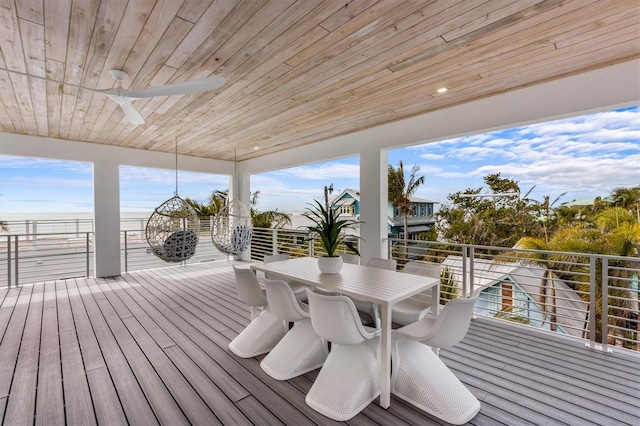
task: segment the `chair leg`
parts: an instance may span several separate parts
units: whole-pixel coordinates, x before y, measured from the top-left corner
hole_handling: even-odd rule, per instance
[[[328,354],[327,342],[315,333],[311,324],[311,321],[307,319],[296,323],[293,327],[268,354],[262,361],[260,365],[263,370],[272,377],[278,380],[287,380],[298,376],[321,367],[324,363]]]
[[[333,344],[330,353],[307,396],[305,400],[310,407],[333,420],[344,421],[351,419],[378,397],[380,392],[379,338],[375,338],[354,346],[349,346]]]
[[[392,393],[400,398],[437,417],[449,423],[458,425],[466,423],[478,413],[481,407],[480,403],[439,358],[431,348],[419,342],[405,339],[399,339],[394,342],[394,355],[392,379]]]
[[[234,339],[229,343],[229,349],[236,355],[243,358],[249,358],[266,353],[273,349],[284,336],[287,329],[287,324],[281,319],[274,315],[268,307],[253,321]]]

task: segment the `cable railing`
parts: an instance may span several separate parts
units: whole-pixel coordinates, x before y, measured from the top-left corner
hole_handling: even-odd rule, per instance
[[[396,260],[400,271],[408,261],[439,264],[441,275],[441,305],[456,297],[479,296],[475,311],[477,315],[515,322],[545,330],[587,340],[589,346],[606,351],[615,346],[640,351],[640,295],[638,288],[640,277],[640,257],[630,257],[454,244],[429,241],[407,241],[387,238],[388,256]],[[17,233],[0,236],[0,287],[10,287],[30,283],[78,277],[93,276],[94,259],[93,232],[76,229],[73,223],[72,231],[49,233]],[[261,261],[266,255],[286,253],[293,257],[321,256],[323,252],[318,240],[304,231],[288,229],[254,228],[250,252],[250,260]],[[154,256],[145,239],[144,220],[135,220],[121,227],[121,272],[172,266]],[[219,252],[212,243],[208,229],[201,229],[200,239],[195,255],[183,264],[226,260],[228,256]],[[345,246],[339,252],[348,252]]]

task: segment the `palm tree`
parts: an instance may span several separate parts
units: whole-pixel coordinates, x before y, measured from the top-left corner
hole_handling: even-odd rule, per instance
[[[416,175],[420,169],[418,165],[413,166],[410,173],[408,183],[405,179],[405,173],[402,160],[400,161],[397,169],[390,164],[388,170],[388,199],[392,204],[404,218],[404,240],[408,241],[408,217],[412,211],[412,204],[410,198],[416,191],[420,185],[425,184],[424,176],[417,177]]]
[[[286,225],[290,225],[292,224],[290,215],[286,213],[280,212],[277,209],[263,212],[257,210],[256,207],[260,191],[255,191],[251,197],[251,205],[250,214],[251,212],[252,226],[260,228],[281,228]]]

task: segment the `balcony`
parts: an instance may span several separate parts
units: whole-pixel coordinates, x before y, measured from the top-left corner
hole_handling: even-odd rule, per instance
[[[0,319],[0,366],[0,406],[4,424],[40,423],[121,424],[331,424],[329,420],[307,407],[303,399],[318,371],[284,382],[273,380],[260,370],[259,359],[239,359],[229,352],[227,345],[249,322],[249,311],[236,297],[231,262],[220,262],[133,272],[110,278],[80,278],[1,289]],[[635,424],[640,414],[640,378],[637,373],[640,355],[627,349],[606,353],[586,348],[581,339],[549,333],[509,322],[480,317],[474,320],[467,336],[459,345],[441,352],[443,360],[480,400],[483,408],[470,424]],[[388,411],[373,403],[349,423],[358,424],[437,424],[441,423],[394,397]]]

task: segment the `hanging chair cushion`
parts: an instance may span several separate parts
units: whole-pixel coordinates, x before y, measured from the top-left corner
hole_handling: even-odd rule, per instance
[[[216,245],[221,252],[233,255],[239,255],[246,251],[251,241],[252,235],[252,227],[245,225],[237,225],[233,230],[228,244]]]
[[[153,249],[155,255],[168,262],[179,262],[191,258],[195,253],[198,240],[197,234],[191,230],[178,230],[180,231],[173,232],[164,242],[162,246],[154,246]]]

